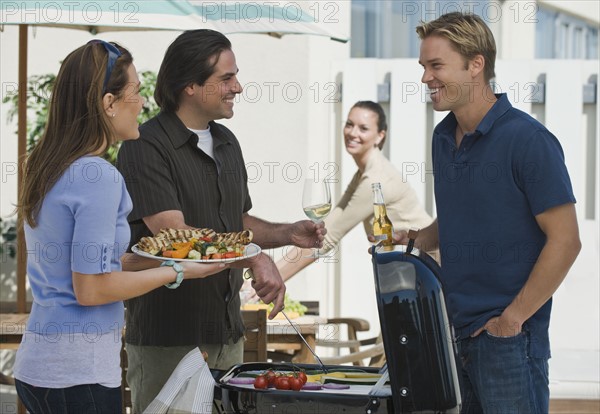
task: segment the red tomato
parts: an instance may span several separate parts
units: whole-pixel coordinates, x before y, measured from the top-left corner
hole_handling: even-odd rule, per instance
[[[290,379],[287,377],[283,376],[276,379],[275,385],[276,389],[285,390],[289,390],[290,388]]]
[[[291,378],[287,381],[289,381],[290,389],[295,391],[299,391],[303,386],[304,385],[300,379],[298,378]]]
[[[214,253],[210,255],[210,259],[213,260],[222,259],[223,254],[221,253]]]
[[[278,377],[273,370],[269,370],[264,373],[264,375],[268,381],[268,385],[270,388],[274,388],[275,386],[275,382]]]
[[[298,378],[301,380],[302,384],[306,384],[307,380],[307,376],[304,371],[300,371],[298,374]]]
[[[254,388],[259,389],[266,389],[268,386],[268,381],[266,377],[261,375],[257,377],[256,376],[254,383]]]
[[[236,252],[232,251],[231,252],[227,252],[222,254],[222,258],[226,259],[231,258],[235,258],[236,256]]]

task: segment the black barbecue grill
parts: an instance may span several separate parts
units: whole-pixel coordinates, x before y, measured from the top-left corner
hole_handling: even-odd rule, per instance
[[[263,363],[249,363],[237,365],[226,372],[215,373],[217,382],[214,395],[215,407],[219,413],[318,414],[347,413],[393,413],[416,412],[458,413],[460,404],[460,395],[456,370],[455,354],[441,286],[438,277],[440,266],[429,256],[414,249],[409,253],[399,246],[393,251],[376,250],[372,256],[378,307],[387,364],[383,369],[368,367],[326,366],[327,372],[360,370],[365,373],[386,373],[390,376],[385,386],[351,385],[348,390],[289,391],[272,389],[258,390],[251,385],[235,385],[228,382],[232,379],[271,369],[289,371],[301,368],[309,372],[321,371],[320,365],[299,365]]]

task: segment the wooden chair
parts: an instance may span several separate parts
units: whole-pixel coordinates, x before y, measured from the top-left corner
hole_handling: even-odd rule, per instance
[[[307,310],[306,309],[305,315],[314,315],[318,316],[320,311],[320,306],[319,301],[299,301],[302,305],[306,306]]]
[[[241,310],[242,317],[245,327],[244,357],[243,359],[244,363],[249,362],[267,362],[267,313],[266,309],[259,309],[257,310]]]
[[[292,362],[294,356],[303,349],[301,344],[294,342],[285,342],[268,342],[268,359],[274,362]],[[312,315],[319,316],[320,306],[319,301],[300,301],[301,304],[307,307],[305,315]]]
[[[335,333],[339,335],[343,331],[347,331],[347,339],[343,339],[330,337],[326,338],[321,338],[317,340],[317,346],[324,347],[336,348],[340,350],[347,349],[347,352],[341,351],[339,356],[321,358],[323,363],[336,365],[350,363],[357,366],[366,366],[381,367],[385,362],[385,353],[381,334],[377,337],[358,340],[357,332],[364,332],[370,329],[369,321],[359,318],[332,318],[328,320],[328,325],[332,325],[336,326]],[[369,357],[367,365],[363,361]]]

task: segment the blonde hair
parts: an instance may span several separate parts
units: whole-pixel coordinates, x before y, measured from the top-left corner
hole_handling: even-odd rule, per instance
[[[492,33],[481,17],[473,14],[468,14],[457,12],[453,12],[441,16],[437,19],[417,26],[416,31],[418,35],[422,40],[430,36],[439,36],[449,40],[457,52],[462,55],[466,63],[478,55],[483,55],[485,62],[484,73],[484,77],[487,83],[495,77],[496,44]]]

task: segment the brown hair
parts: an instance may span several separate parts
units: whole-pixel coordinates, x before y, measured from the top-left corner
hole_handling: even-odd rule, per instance
[[[365,109],[369,110],[377,115],[377,132],[386,132],[382,140],[379,142],[378,147],[381,151],[387,137],[387,129],[388,129],[385,111],[382,106],[378,103],[371,101],[357,101],[351,109],[358,108]]]
[[[454,47],[456,51],[464,57],[466,63],[478,55],[482,55],[485,61],[484,74],[485,81],[488,82],[495,77],[495,70],[496,48],[495,41],[492,32],[482,19],[478,15],[453,12],[441,16],[437,19],[417,26],[416,31],[421,40],[431,36],[439,36],[448,39]]]
[[[105,149],[116,141],[115,134],[104,110],[103,99],[104,93],[112,93],[118,100],[124,91],[128,81],[127,71],[133,60],[131,54],[121,46],[113,44],[121,53],[112,70],[104,92],[104,81],[108,63],[108,53],[101,42],[85,44],[69,54],[62,63],[54,84],[48,110],[48,119],[44,133],[24,163],[22,189],[19,195],[17,210],[22,218],[32,227],[37,226],[36,219],[44,197],[71,164],[80,157]]]

